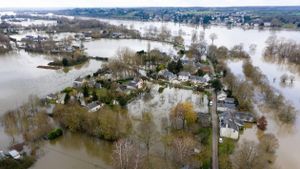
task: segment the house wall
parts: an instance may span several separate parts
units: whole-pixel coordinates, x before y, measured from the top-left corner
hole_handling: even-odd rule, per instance
[[[233,139],[238,139],[239,135],[239,132],[233,129],[229,128],[222,128],[224,127],[220,128],[220,135],[221,137],[225,137]]]
[[[96,112],[97,111],[102,107],[99,105],[89,110],[89,112]]]
[[[189,77],[187,76],[178,76],[178,79],[182,81],[188,81],[189,79]]]

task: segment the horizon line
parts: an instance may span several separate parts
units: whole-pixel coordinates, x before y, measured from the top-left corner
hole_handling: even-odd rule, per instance
[[[89,6],[85,7],[0,7],[1,10],[18,9],[22,10],[23,9],[61,9],[74,9],[95,8],[108,8],[106,9],[115,8],[121,8],[119,9],[126,8],[235,8],[252,7],[300,7],[300,3],[299,5],[254,5],[236,6],[135,6],[113,7],[87,7]]]

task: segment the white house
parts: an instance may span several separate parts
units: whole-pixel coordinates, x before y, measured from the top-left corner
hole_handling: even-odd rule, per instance
[[[220,137],[225,137],[233,139],[238,139],[239,137],[239,127],[237,123],[236,124],[235,119],[230,112],[224,112],[219,115],[220,134]]]
[[[93,102],[88,104],[87,103],[88,112],[94,112],[98,111],[101,107],[101,106],[102,105],[97,102]]]
[[[59,95],[57,100],[56,101],[57,104],[65,104],[65,101],[66,93],[63,93]]]
[[[183,81],[188,81],[190,76],[190,74],[191,73],[187,72],[181,71],[183,72],[179,72],[178,76],[178,80]]]
[[[15,150],[12,150],[7,153],[14,159],[16,159],[16,160],[21,158],[21,156],[19,152]]]
[[[207,82],[206,79],[202,78],[204,77],[196,76],[190,76],[190,79],[189,80],[193,83],[201,84],[205,84]]]
[[[237,128],[230,126],[228,124],[224,126],[221,126],[220,131],[220,137],[224,137],[234,139],[238,139],[239,137],[239,132]]]
[[[210,76],[207,74],[206,74],[203,76],[204,80],[205,78],[207,82],[211,80]]]
[[[223,101],[227,98],[227,94],[223,91],[222,91],[218,93],[217,98],[218,101]]]
[[[52,94],[47,95],[46,98],[46,99],[51,100],[56,100],[57,98],[57,96],[56,95],[51,93]]]
[[[80,77],[78,77],[78,78],[74,80],[73,85],[75,87],[83,87],[81,86],[85,83],[85,79]]]
[[[166,70],[162,70],[157,74],[160,76],[168,80],[174,80],[178,77],[176,75],[169,71],[165,69]]]
[[[219,112],[232,111],[236,111],[236,105],[235,104],[221,103],[218,102],[217,105],[217,111]]]

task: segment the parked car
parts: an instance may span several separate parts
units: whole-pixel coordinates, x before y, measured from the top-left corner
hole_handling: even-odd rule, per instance
[[[210,101],[209,104],[209,106],[212,106],[213,105],[213,101]]]

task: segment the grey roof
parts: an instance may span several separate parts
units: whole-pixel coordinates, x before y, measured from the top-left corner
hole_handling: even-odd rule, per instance
[[[139,82],[133,80],[131,81],[126,85],[129,86],[136,88],[138,83]]]
[[[56,99],[57,96],[55,94],[52,93],[48,95],[46,96],[52,99]]]
[[[224,112],[219,115],[220,127],[224,127],[231,128],[238,131],[239,129],[240,124],[241,126],[240,122],[241,123],[240,121],[236,121],[236,120],[232,114],[233,113],[228,112]]]
[[[169,71],[165,71],[165,73],[164,71],[162,75],[166,78],[175,78],[176,76],[176,75]]]
[[[251,113],[242,112],[238,112],[234,114],[234,116],[235,118],[244,122],[255,122],[255,118],[254,115],[250,114]]]
[[[177,74],[180,76],[190,76],[190,73],[188,72],[182,71]]]
[[[76,78],[74,82],[83,82],[84,80],[84,78],[79,77],[77,78]]]
[[[233,98],[229,98],[227,97],[224,101],[224,103],[230,104],[234,104],[235,103],[235,99]]]
[[[195,81],[202,82],[200,83],[205,83],[206,81],[206,79],[202,77],[198,76],[190,76],[190,80]]]
[[[92,109],[100,105],[98,102],[92,102],[88,104],[87,103],[87,108],[90,109]]]
[[[225,107],[229,109],[234,110],[236,109],[236,105],[235,104],[225,103],[218,103],[218,105],[216,106],[221,107]]]

